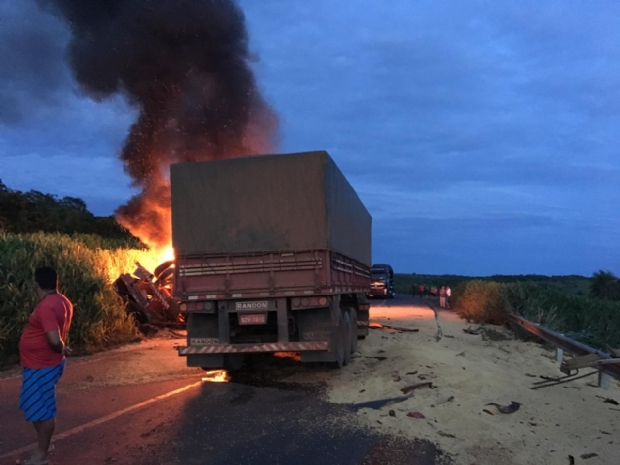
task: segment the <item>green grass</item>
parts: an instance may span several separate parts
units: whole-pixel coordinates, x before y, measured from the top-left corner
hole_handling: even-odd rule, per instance
[[[74,316],[68,342],[70,346],[82,352],[91,352],[134,339],[136,335],[135,325],[125,312],[124,304],[115,292],[113,281],[123,272],[133,272],[136,260],[148,267],[153,267],[157,259],[150,251],[123,248],[122,241],[112,241],[93,236],[83,235],[72,237],[66,235],[37,233],[20,235],[0,232],[0,364],[17,362],[17,345],[22,331],[37,302],[33,285],[34,270],[41,266],[52,266],[59,272],[60,290],[74,303]]]

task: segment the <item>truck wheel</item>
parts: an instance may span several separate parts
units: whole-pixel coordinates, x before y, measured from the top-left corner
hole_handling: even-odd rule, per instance
[[[344,346],[344,365],[348,365],[351,361],[352,351],[352,336],[351,322],[350,317],[348,312],[344,312],[343,324],[342,327]]]
[[[358,340],[357,331],[358,333],[357,324],[357,313],[355,309],[351,308],[349,311],[350,320],[351,328],[351,353],[352,355],[357,352]]]
[[[340,316],[339,326],[337,331],[336,346],[333,350],[336,357],[336,360],[328,363],[329,367],[335,369],[341,369],[345,364],[345,344],[343,330],[344,323],[343,322],[343,315],[341,311]]]

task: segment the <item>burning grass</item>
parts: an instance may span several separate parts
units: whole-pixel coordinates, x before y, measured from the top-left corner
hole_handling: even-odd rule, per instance
[[[33,285],[34,269],[47,264],[57,269],[60,280],[60,289],[74,304],[74,317],[68,341],[69,345],[80,352],[90,352],[134,339],[137,335],[134,322],[126,315],[124,303],[116,292],[112,282],[123,272],[132,272],[137,260],[151,268],[158,263],[159,255],[154,252],[126,248],[122,242],[102,239],[96,236],[71,236],[41,233],[20,235],[0,233],[0,364],[17,362],[17,347],[20,335],[36,303]]]
[[[606,350],[607,346],[620,347],[620,303],[581,296],[569,295],[557,290],[545,289],[532,283],[500,283],[477,280],[463,282],[454,290],[452,303],[458,313],[469,321],[479,323],[506,324],[508,316],[511,312],[597,348]]]

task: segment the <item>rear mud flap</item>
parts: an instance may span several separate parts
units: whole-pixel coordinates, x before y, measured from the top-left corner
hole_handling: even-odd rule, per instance
[[[198,354],[196,355],[187,355],[186,358],[187,366],[189,367],[212,368],[217,369],[224,368],[224,355],[220,354],[210,355]]]
[[[300,353],[301,361],[305,363],[308,362],[333,362],[337,360],[337,355],[332,349],[328,351],[314,351],[302,352]],[[332,348],[337,347],[340,327],[336,326],[337,327],[331,327],[329,339],[329,347]]]

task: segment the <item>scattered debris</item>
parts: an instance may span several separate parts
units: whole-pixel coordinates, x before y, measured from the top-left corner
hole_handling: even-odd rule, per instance
[[[444,335],[444,337],[449,338],[455,339],[454,338],[454,336],[450,335]],[[448,437],[450,437],[449,435]]]
[[[529,373],[526,373],[527,378],[528,377],[537,378],[537,375]]]
[[[599,456],[598,455],[597,453],[585,453],[587,454],[582,454],[580,457],[585,460],[595,457]]]
[[[387,359],[387,357],[381,356],[370,356],[368,357],[364,357],[366,358],[375,359],[381,361],[383,361]]]
[[[460,353],[455,355],[457,357],[461,356],[465,356],[465,352],[464,351]]]
[[[389,412],[389,416],[393,417],[397,416],[395,414],[395,411],[394,410],[390,410]]]
[[[470,327],[466,328],[463,329],[463,333],[464,332],[471,335],[478,335],[480,334],[479,330],[481,329],[479,328],[475,330],[471,329],[471,325]]]
[[[607,398],[602,396],[597,395],[596,397],[602,399],[603,399],[603,403],[607,403],[615,405],[620,405],[620,402],[617,401],[611,398]]]
[[[519,402],[512,401],[510,405],[503,406],[497,403],[489,403],[485,405],[491,405],[496,406],[497,409],[502,413],[507,414],[511,414],[519,410],[519,409],[521,405]]]
[[[402,388],[401,391],[404,395],[418,388],[425,387],[427,386],[431,388],[433,387],[432,382],[428,381],[426,382],[418,383],[413,385],[407,386]]]
[[[361,393],[362,393],[366,391],[367,390],[363,389],[358,392]]]
[[[575,460],[573,456],[571,455],[568,456],[569,460],[569,465],[575,465]]]
[[[415,371],[411,372],[407,372],[406,375],[414,375],[418,373],[418,371]]]
[[[385,328],[403,332],[419,332],[419,328],[411,328],[396,326],[389,325],[372,322],[370,323],[369,324],[369,328],[374,329],[381,329]]]
[[[407,413],[407,417],[408,417],[419,419],[424,419],[425,417],[421,412],[417,412],[411,412]]]
[[[573,375],[567,375],[563,377],[550,377],[542,375],[540,377],[544,380],[542,381],[535,382],[533,387],[531,387],[532,390],[554,386],[571,382],[580,379],[588,377],[600,372],[596,370],[594,371],[580,375],[575,374]]]
[[[375,400],[366,402],[353,404],[349,404],[349,406],[357,410],[363,408],[369,408],[377,410],[389,404],[402,402],[412,397],[414,395],[410,394],[410,395],[401,396],[392,398],[382,399]]]
[[[449,438],[456,438],[456,436],[448,433],[443,432],[439,430],[436,432],[441,436]]]
[[[487,409],[483,409],[483,412],[486,413],[490,415],[494,415],[491,411]]]

